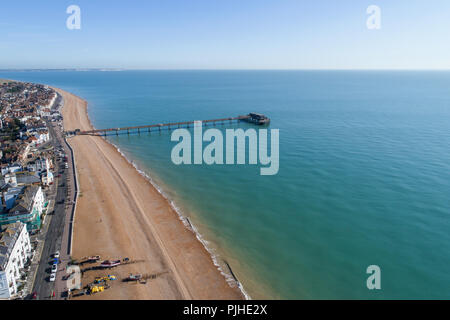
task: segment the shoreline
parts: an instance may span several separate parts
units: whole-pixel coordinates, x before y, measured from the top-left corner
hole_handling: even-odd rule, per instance
[[[222,259],[218,254],[214,253],[214,249],[209,247],[207,243],[208,241],[204,239],[202,235],[188,217],[183,215],[181,209],[177,207],[173,201],[167,196],[163,189],[155,182],[153,178],[142,169],[132,160],[123,153],[118,146],[111,142],[106,140],[110,144],[129,162],[129,164],[133,166],[139,174],[143,176],[159,193],[168,203],[177,214],[180,222],[190,231],[194,234],[198,241],[201,242],[206,251],[208,252],[212,260],[212,262],[223,276],[227,282],[231,283],[233,289],[233,285],[238,287],[245,300],[253,300],[248,293],[247,293],[238,279],[234,274],[231,267],[226,260]],[[223,260],[224,266],[220,265],[219,260]],[[227,268],[229,275],[224,271],[223,267]]]
[[[103,168],[103,174],[110,174],[106,168],[97,164],[109,161],[110,167],[116,174],[112,182],[125,185],[115,187],[115,189],[126,188],[129,196],[127,206],[133,210],[139,223],[127,223],[126,218],[119,212],[110,213],[111,217],[105,215],[105,205],[98,207],[96,212],[88,215],[84,212],[77,213],[73,233],[73,256],[78,257],[95,254],[102,254],[101,249],[86,248],[86,243],[92,244],[96,241],[108,246],[110,258],[118,257],[108,242],[110,237],[115,238],[120,233],[127,233],[120,235],[127,239],[127,245],[137,242],[144,242],[142,246],[153,247],[150,255],[169,271],[167,276],[162,276],[153,282],[161,281],[158,295],[142,286],[131,291],[128,285],[127,294],[122,291],[118,295],[114,289],[97,296],[101,299],[243,299],[248,297],[239,282],[230,283],[226,273],[222,269],[194,227],[189,228],[185,219],[177,209],[146,173],[141,170],[121,152],[119,148],[110,142],[100,137],[84,136],[77,136],[69,139],[77,158],[77,168],[80,186],[77,210],[83,211],[87,204],[92,205],[92,199],[83,198],[84,185],[88,182],[91,186],[101,182],[93,180],[92,173]],[[65,99],[62,110],[65,131],[75,129],[90,130],[94,128],[89,118],[86,101],[64,90],[53,88]],[[104,230],[93,225],[94,216],[101,219],[106,219],[110,225],[118,220],[122,220],[121,228],[113,227],[114,230]],[[103,190],[96,190],[101,196],[103,202],[108,202],[106,206],[109,209],[120,196],[117,192],[111,192],[108,197]],[[134,198],[132,191],[139,189],[151,189],[151,200],[148,194],[138,198],[137,193]],[[136,226],[146,229],[144,233],[151,233],[136,238]],[[152,217],[152,213],[144,209],[156,205],[157,217]],[[114,246],[126,251],[123,243],[117,240]],[[183,248],[189,253],[184,255],[176,246],[183,243]],[[136,266],[123,268],[136,270]],[[135,255],[139,255],[139,250],[133,250]],[[129,231],[135,239],[131,240]],[[90,164],[84,165],[84,160]],[[90,174],[82,173],[88,170]],[[79,143],[82,139],[86,143]],[[100,229],[103,234],[99,236]],[[125,227],[129,232],[124,232]],[[94,232],[85,231],[89,229]]]

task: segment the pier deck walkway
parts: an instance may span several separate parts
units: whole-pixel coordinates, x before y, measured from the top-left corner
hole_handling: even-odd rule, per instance
[[[185,121],[183,122],[177,122],[171,123],[146,125],[125,127],[114,128],[100,129],[85,131],[76,130],[72,132],[66,132],[66,134],[73,135],[91,135],[104,136],[108,133],[114,133],[118,135],[120,132],[125,131],[128,133],[140,133],[146,129],[149,133],[155,128],[160,132],[162,128],[166,128],[169,130],[179,128],[188,128],[197,121]],[[234,117],[216,119],[208,120],[201,120],[202,124],[206,126],[209,124],[216,125],[218,122],[223,124],[227,122],[231,123],[234,121],[244,121],[260,125],[268,124],[270,122],[269,118],[268,118],[263,115],[254,113],[249,113],[251,114]]]

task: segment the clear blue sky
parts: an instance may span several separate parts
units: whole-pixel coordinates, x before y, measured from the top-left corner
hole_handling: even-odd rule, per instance
[[[450,69],[450,0],[338,0],[138,0],[128,1],[84,0],[7,1],[0,2],[0,68],[97,68],[170,69]],[[366,8],[373,3],[381,8],[381,30],[369,30],[366,26]],[[67,7],[76,3],[81,9],[81,30],[70,30],[66,29]]]

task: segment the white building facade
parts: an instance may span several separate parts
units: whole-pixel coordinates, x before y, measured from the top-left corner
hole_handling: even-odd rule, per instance
[[[24,186],[26,187],[9,188],[7,193],[1,194],[3,211],[0,215],[0,226],[12,224],[19,221],[27,224],[28,230],[38,230],[41,225],[41,218],[45,205],[45,197],[43,192],[41,186]]]
[[[50,137],[48,132],[44,131],[40,131],[42,132],[38,132],[35,136],[37,139],[36,143],[38,144],[42,144],[48,141],[49,141]]]
[[[48,170],[44,172],[43,172],[41,176],[41,180],[43,185],[48,186],[54,183],[54,177],[52,172]]]
[[[46,170],[50,170],[50,160],[47,158],[37,158],[37,159],[29,163],[28,162],[27,169],[28,171],[33,172],[41,172]]]
[[[9,173],[13,173],[18,172],[23,170],[22,166],[21,166],[17,164],[14,164],[10,165],[1,169],[1,173],[3,176]]]
[[[14,223],[0,227],[1,232],[0,235],[0,298],[9,299],[18,293],[18,281],[21,277],[21,269],[23,269],[27,261],[27,259],[31,257],[31,245],[29,236],[26,225],[20,222]]]

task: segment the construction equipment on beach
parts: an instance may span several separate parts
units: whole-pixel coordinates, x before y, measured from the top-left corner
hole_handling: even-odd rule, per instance
[[[102,285],[100,285],[94,281],[94,282],[88,285],[87,288],[87,293],[90,294],[95,294],[103,291],[110,288],[106,281],[101,281],[105,283]]]
[[[104,286],[92,286],[91,288],[90,286],[88,293],[91,294],[95,294],[101,292],[102,292],[106,289],[105,288]]]
[[[121,264],[121,260],[104,260],[100,265],[100,267],[105,268],[110,268],[118,266]]]
[[[121,264],[124,265],[133,264],[138,263],[145,262],[145,260],[130,260],[129,258],[125,258],[125,260],[124,258]]]
[[[136,263],[144,262],[146,260],[130,260],[129,258],[125,258],[122,262],[120,259],[114,260],[107,260],[103,261],[100,265],[97,265],[85,268],[81,270],[82,274],[83,274],[88,271],[98,270],[114,268],[123,265],[135,264]]]
[[[139,274],[131,274],[126,278],[121,281],[126,282],[131,282],[135,281],[140,283],[143,284],[144,284],[148,281],[146,280],[151,280],[155,279],[160,276],[164,274],[168,273],[168,271],[163,271],[165,272],[161,272],[152,274],[143,274],[145,275]]]
[[[113,281],[116,280],[116,276],[112,275],[106,275],[108,276],[100,277],[96,277],[94,281],[95,284],[99,284],[103,282],[106,283],[109,281]]]
[[[130,275],[126,278],[123,280],[126,282],[133,281],[137,281],[141,280],[142,276],[142,274],[136,274],[134,275],[130,273]]]

